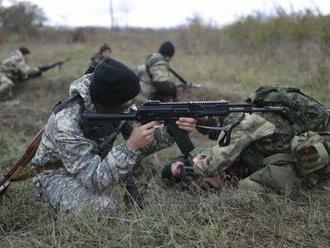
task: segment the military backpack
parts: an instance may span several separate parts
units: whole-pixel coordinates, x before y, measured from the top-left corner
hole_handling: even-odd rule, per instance
[[[327,108],[322,104],[312,97],[305,94],[298,88],[281,86],[264,86],[257,89],[253,103],[258,107],[271,106],[281,106],[290,108],[287,112],[281,114],[282,117],[288,120],[296,132],[300,133],[308,131],[324,131],[328,124],[329,120],[329,113]]]

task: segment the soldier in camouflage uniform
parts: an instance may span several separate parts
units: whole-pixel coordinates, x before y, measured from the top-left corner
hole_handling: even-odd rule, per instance
[[[0,67],[0,98],[7,95],[11,95],[12,93],[11,91],[15,84],[28,79],[32,77],[41,76],[41,71],[37,68],[30,67],[27,63],[27,56],[31,53],[26,47],[22,47],[17,50],[13,52],[10,56],[1,62]]]
[[[138,67],[137,73],[140,79],[141,88],[141,92],[138,98],[139,102],[143,102],[150,99],[152,100],[171,101],[176,101],[178,92],[178,87],[179,83],[175,79],[169,69],[169,63],[175,52],[175,48],[171,41],[166,41],[160,46],[159,51],[150,55],[146,59],[145,64]]]
[[[297,134],[293,126],[285,119],[278,115],[268,113],[261,116],[257,114],[247,115],[240,125],[233,129],[230,145],[226,146],[215,146],[197,155],[193,160],[193,169],[196,182],[200,183],[204,187],[206,182],[210,187],[221,188],[230,174],[240,179],[239,188],[260,192],[267,192],[270,190],[277,193],[293,196],[297,191],[303,187],[313,187],[324,183],[329,182],[330,170],[329,156],[328,151],[330,151],[330,139],[329,135],[320,135],[314,132],[307,132],[301,135]],[[177,182],[182,181],[183,162],[176,161],[165,166],[162,172],[162,177]]]
[[[91,62],[85,74],[93,73],[96,67],[102,60],[106,58],[110,58],[112,50],[108,44],[106,43],[102,45],[97,53],[91,58]]]
[[[173,138],[168,133],[166,127],[155,128],[156,122],[152,122],[133,126],[132,123],[115,121],[105,128],[94,133],[85,127],[81,112],[120,112],[130,107],[132,100],[140,91],[139,81],[135,74],[124,65],[112,59],[106,59],[96,67],[94,74],[87,74],[73,82],[70,87],[71,99],[57,106],[50,117],[45,128],[40,145],[32,162],[33,166],[41,166],[57,161],[61,161],[63,166],[57,169],[45,171],[34,178],[35,184],[43,199],[47,201],[54,209],[60,210],[81,209],[86,206],[92,206],[98,209],[114,207],[113,199],[107,190],[112,189],[115,184],[125,179],[132,169],[142,158],[154,152],[170,146],[174,143]],[[180,128],[189,132],[193,131],[195,126],[195,120],[190,118],[180,118],[177,123]],[[120,132],[127,141],[114,147],[114,141]]]

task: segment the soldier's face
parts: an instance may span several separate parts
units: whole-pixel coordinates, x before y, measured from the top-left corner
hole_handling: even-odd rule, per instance
[[[103,60],[105,58],[110,58],[111,54],[111,51],[107,49],[108,50],[104,50],[101,55],[102,55]]]
[[[177,161],[171,164],[171,173],[173,177],[179,177],[181,174],[182,169],[184,165],[184,163],[180,161]]]

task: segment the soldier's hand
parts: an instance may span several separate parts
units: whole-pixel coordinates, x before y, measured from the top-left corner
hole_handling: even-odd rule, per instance
[[[176,123],[180,129],[182,129],[189,133],[194,132],[192,131],[196,130],[196,126],[197,120],[192,118],[180,117],[182,118],[178,118],[180,119],[176,121]]]
[[[159,123],[157,121],[153,121],[142,125],[143,124],[138,124],[134,127],[132,132],[127,142],[127,144],[131,149],[136,150],[144,147],[150,143],[154,138],[155,127],[153,127]]]
[[[275,129],[275,125],[267,121],[268,122],[266,122],[251,134],[250,135],[251,137],[254,141],[262,138],[273,134]]]

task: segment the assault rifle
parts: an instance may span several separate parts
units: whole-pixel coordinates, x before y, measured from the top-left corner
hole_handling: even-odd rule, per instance
[[[188,82],[174,70],[173,69],[169,67],[169,71],[181,82],[182,82],[182,86],[181,84],[179,87],[184,89],[184,90],[188,88],[201,88],[202,86],[202,84]]]
[[[38,66],[39,70],[42,72],[47,71],[55,67],[58,67],[60,69],[63,64],[71,60],[70,58],[67,59],[55,62],[51,64],[46,64]]]
[[[82,113],[83,122],[87,124],[87,128],[91,129],[106,126],[109,122],[121,120],[134,121],[144,123],[156,120],[163,121],[167,127],[170,134],[174,139],[184,156],[188,154],[194,149],[194,147],[187,133],[183,130],[179,129],[175,123],[178,118],[183,117],[191,117],[196,119],[204,117],[219,116],[225,117],[232,113],[242,113],[241,118],[236,122],[230,126],[217,128],[218,127],[198,126],[201,128],[215,130],[221,130],[225,132],[224,145],[229,144],[230,140],[230,134],[233,128],[239,124],[244,118],[244,113],[276,112],[280,113],[288,110],[284,107],[269,106],[261,108],[253,107],[252,102],[234,103],[230,103],[224,99],[219,101],[202,101],[180,102],[171,102],[149,101],[145,103],[137,110],[132,110],[127,113]]]

